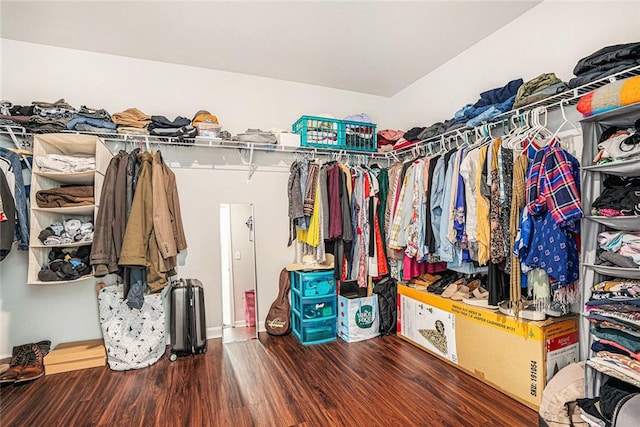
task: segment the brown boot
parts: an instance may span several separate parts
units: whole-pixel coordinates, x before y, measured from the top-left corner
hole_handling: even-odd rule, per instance
[[[5,384],[14,383],[17,377],[19,376],[27,362],[28,356],[27,358],[28,349],[29,345],[21,345],[23,346],[14,347],[9,369],[0,375],[0,384]]]
[[[33,380],[42,377],[44,374],[44,357],[41,349],[38,344],[29,344],[27,351],[27,362],[26,364],[15,380],[15,383],[19,383]]]

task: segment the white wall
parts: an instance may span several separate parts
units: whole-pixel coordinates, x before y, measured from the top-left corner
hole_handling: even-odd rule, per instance
[[[2,46],[2,77],[0,94],[2,99],[8,99],[16,103],[29,103],[34,100],[52,101],[63,98],[73,106],[85,105],[106,108],[111,114],[134,106],[148,114],[166,115],[172,119],[178,114],[191,118],[197,110],[205,109],[216,115],[224,128],[236,133],[252,128],[268,129],[272,127],[289,128],[301,115],[327,112],[341,118],[349,114],[366,112],[376,121],[385,98],[366,94],[234,73],[68,49],[4,39],[0,39]]]
[[[134,106],[150,114],[160,114],[172,118],[180,114],[190,118],[198,109],[206,109],[217,115],[224,128],[235,134],[249,128],[289,128],[300,115],[328,112],[338,117],[365,111],[376,121],[385,98],[346,91],[238,74],[74,50],[0,39],[2,49],[0,98],[27,104],[34,100],[53,100],[64,98],[74,106],[86,105],[105,108],[113,113]],[[283,266],[293,261],[294,254],[285,247],[288,235],[287,204],[288,156],[284,161],[274,160],[274,156],[257,155],[259,165],[279,163],[281,167],[267,171],[259,169],[248,184],[246,168],[232,170],[212,169],[210,165],[242,165],[237,152],[195,148],[191,150],[162,150],[176,173],[189,249],[185,262],[179,269],[179,276],[200,278],[205,286],[207,324],[210,334],[222,325],[220,277],[219,203],[253,203],[255,210],[258,314],[263,319],[277,294],[279,272]],[[66,285],[47,287],[26,286],[27,259],[25,253],[12,253],[0,266],[0,355],[10,354],[11,346],[48,338],[55,343],[100,337],[95,292],[91,286]]]
[[[616,2],[612,1],[588,2],[566,1],[545,1],[514,20],[392,97],[388,104],[384,122],[391,123],[394,129],[408,129],[414,126],[427,126],[435,122],[451,118],[458,109],[469,103],[475,103],[481,92],[504,85],[507,81],[521,77],[526,81],[546,72],[555,72],[558,77],[566,81],[573,77],[572,71],[578,59],[588,55],[607,45],[640,41],[640,2]]]

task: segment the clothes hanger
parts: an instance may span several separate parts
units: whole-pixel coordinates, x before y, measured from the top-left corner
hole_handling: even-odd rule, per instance
[[[524,141],[523,135],[528,128],[528,124],[527,120],[528,115],[528,111],[523,112],[523,113],[512,116],[510,120],[511,125],[513,126],[511,130],[505,137],[503,144],[505,147],[515,151],[519,151],[522,150],[523,139]]]
[[[468,150],[472,150],[481,147],[492,140],[492,137],[488,129],[486,124],[484,124],[475,128],[474,127],[475,139],[474,143],[468,146]]]
[[[531,132],[529,136],[534,141],[536,137],[540,137],[541,139],[546,140],[553,136],[553,133],[546,127],[548,118],[547,111],[546,107],[536,107],[532,112],[532,116],[534,119],[534,127]],[[540,116],[544,114],[544,122],[541,123]]]
[[[556,131],[552,136],[552,139],[555,139],[558,135],[563,127],[568,124],[573,128],[568,130],[564,133],[566,136],[572,136],[568,134],[570,133],[574,136],[578,136],[582,134],[581,130],[572,122],[567,118],[563,104],[564,104],[564,101],[560,101],[560,108],[563,120],[563,121]]]

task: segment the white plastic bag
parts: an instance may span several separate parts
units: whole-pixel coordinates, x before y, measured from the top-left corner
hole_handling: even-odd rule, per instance
[[[164,355],[166,348],[165,323],[165,314],[161,293],[145,295],[143,307],[139,310],[129,308],[122,296],[123,291],[122,286],[108,286],[100,290],[98,295],[100,320],[109,365],[112,370],[120,370],[139,369],[152,365]]]

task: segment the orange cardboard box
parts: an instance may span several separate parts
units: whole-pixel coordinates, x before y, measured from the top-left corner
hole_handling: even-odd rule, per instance
[[[538,321],[517,320],[498,312],[469,305],[405,286],[398,285],[398,336],[420,347],[537,411],[541,402],[542,392],[548,380],[561,368],[579,359],[578,328],[578,318],[574,315]]]
[[[50,351],[44,358],[45,372],[48,375],[76,370],[102,366],[106,366],[106,353],[103,340],[99,339],[82,341],[57,344],[54,350]]]

